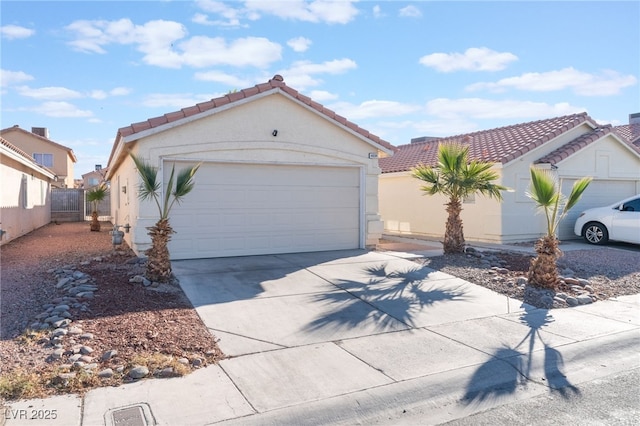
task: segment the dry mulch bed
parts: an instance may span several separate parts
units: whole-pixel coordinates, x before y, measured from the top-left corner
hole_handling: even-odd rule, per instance
[[[25,332],[36,316],[43,311],[43,305],[61,296],[60,290],[55,290],[56,278],[51,270],[65,266],[72,266],[94,278],[98,289],[93,298],[86,301],[89,309],[85,312],[72,309],[72,325],[81,327],[84,333],[92,333],[95,337],[88,343],[100,363],[100,354],[110,350],[117,350],[118,354],[114,359],[101,362],[97,370],[128,365],[138,357],[137,362],[158,353],[191,360],[196,359],[204,366],[224,358],[216,343],[216,339],[204,325],[177,283],[165,287],[168,291],[161,292],[128,280],[133,276],[144,273],[144,266],[134,262],[137,256],[124,244],[114,250],[109,233],[112,224],[103,222],[101,232],[91,232],[86,223],[52,223],[4,245],[1,250],[0,323],[0,378],[25,370],[43,377],[56,371],[60,363],[44,361],[53,348],[45,346],[41,333]],[[126,375],[116,375],[110,379],[88,380],[82,385],[89,389],[94,386],[115,385],[128,380]],[[64,387],[44,386],[32,396],[69,392]]]

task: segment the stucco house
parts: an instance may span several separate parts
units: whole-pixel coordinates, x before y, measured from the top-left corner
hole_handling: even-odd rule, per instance
[[[149,247],[150,241],[145,228],[154,224],[158,218],[157,206],[150,202],[140,202],[137,196],[140,181],[129,152],[160,168],[164,187],[173,166],[178,170],[201,162],[201,166],[195,177],[195,188],[171,213],[170,221],[175,231],[169,246],[172,259],[219,257],[360,248],[375,245],[382,233],[382,224],[378,211],[378,156],[391,154],[393,146],[286,85],[282,77],[277,75],[265,83],[119,129],[110,155],[107,178],[111,181],[111,215],[118,225],[130,224],[131,230],[124,239],[139,254]]]
[[[82,182],[80,187],[85,189],[89,189],[99,185],[105,181],[105,176],[107,175],[108,169],[100,167],[102,165],[96,165],[95,169],[82,175]]]
[[[48,129],[41,127],[34,127],[30,132],[15,125],[12,127],[0,130],[0,135],[8,141],[32,157],[36,163],[53,171],[56,176],[52,185],[55,187],[70,188],[74,188],[74,164],[78,161],[72,149],[57,143],[49,139]]]
[[[0,180],[2,184],[0,188],[0,245],[8,242],[49,223],[51,219],[50,196],[50,188],[55,174],[50,170],[37,164],[30,155],[20,149],[2,137],[0,137]]]
[[[440,196],[426,196],[420,191],[421,181],[411,177],[411,169],[420,164],[432,166],[437,164],[438,145],[443,142],[458,142],[469,146],[471,158],[494,163],[493,169],[500,175],[498,183],[511,188],[514,192],[505,192],[503,203],[478,195],[464,202],[462,215],[465,237],[468,241],[493,242],[502,243],[534,240],[547,231],[543,215],[535,214],[535,205],[526,195],[530,182],[530,166],[552,169],[563,182],[563,191],[566,195],[575,181],[583,176],[593,176],[593,180],[580,201],[561,224],[558,233],[561,239],[576,238],[572,232],[573,223],[580,211],[591,207],[607,205],[640,192],[640,146],[634,145],[630,139],[610,126],[601,126],[585,113],[581,113],[444,138],[417,138],[410,144],[400,146],[393,156],[379,159],[382,174],[379,183],[380,214],[383,218],[385,234],[433,238],[443,238],[446,219],[445,198]]]

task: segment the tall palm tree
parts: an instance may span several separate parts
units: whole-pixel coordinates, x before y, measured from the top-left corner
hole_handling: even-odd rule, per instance
[[[535,248],[537,256],[531,263],[528,275],[528,281],[531,286],[555,290],[559,281],[557,266],[557,260],[562,254],[557,236],[557,231],[559,223],[579,200],[591,181],[591,177],[582,178],[575,182],[568,197],[564,196],[561,191],[561,184],[553,170],[530,167],[531,182],[527,196],[535,202],[538,209],[545,213],[547,227],[546,234],[536,241]]]
[[[98,232],[102,229],[98,218],[98,206],[100,202],[106,197],[108,190],[107,186],[103,182],[99,185],[94,187],[88,191],[86,197],[87,201],[91,203],[92,207],[92,220],[90,226],[90,230]]]
[[[493,182],[499,178],[498,174],[491,169],[492,163],[477,161],[469,161],[469,147],[456,143],[444,143],[439,145],[437,166],[433,167],[421,165],[413,169],[412,176],[427,183],[420,188],[427,195],[443,194],[449,198],[445,208],[448,214],[443,244],[444,254],[464,252],[465,241],[461,216],[462,203],[466,197],[478,193],[502,201],[501,191],[509,189]]]
[[[175,202],[180,203],[186,195],[192,191],[195,183],[193,178],[201,164],[181,170],[175,179],[175,165],[173,165],[163,198],[161,192],[161,183],[158,177],[158,169],[132,154],[130,155],[142,180],[138,190],[138,196],[141,201],[152,199],[156,203],[160,217],[155,225],[147,228],[152,243],[151,247],[144,253],[147,255],[146,276],[149,280],[159,282],[168,282],[171,276],[171,265],[168,244],[174,231],[169,222],[169,214]]]

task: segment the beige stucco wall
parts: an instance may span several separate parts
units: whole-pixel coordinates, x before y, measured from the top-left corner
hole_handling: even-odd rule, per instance
[[[0,187],[0,227],[5,233],[0,240],[0,244],[4,244],[10,241],[49,223],[51,219],[50,198],[50,188],[49,179],[36,171],[12,159],[4,153],[0,153],[0,176],[2,183]],[[24,197],[26,193],[26,201]]]
[[[422,182],[410,176],[409,172],[381,174],[379,186],[380,212],[384,222],[384,230],[389,233],[411,235],[436,239],[441,239],[444,234],[447,216],[446,208],[447,198],[440,195],[424,195],[420,189]],[[477,194],[473,199],[468,200],[463,203],[462,219],[465,238],[470,241],[499,241],[501,230],[501,207],[499,202]]]
[[[347,165],[361,167],[363,171],[364,229],[364,241],[366,246],[376,244],[382,233],[382,224],[378,211],[378,181],[379,167],[376,159],[369,159],[369,154],[378,152],[374,147],[328,120],[294,102],[283,95],[275,93],[188,123],[142,138],[135,143],[133,152],[160,168],[164,162],[170,164],[171,159],[213,162],[234,162],[309,165]],[[128,182],[128,205],[112,203],[112,216],[120,223],[128,222],[134,226],[130,234],[124,237],[133,249],[140,253],[148,247],[149,241],[145,227],[150,226],[157,220],[158,214],[156,205],[149,202],[139,203],[134,194],[138,179],[131,160],[127,159],[113,174],[112,187],[117,184],[113,180],[119,178],[122,186]],[[274,130],[278,131],[277,137],[271,134]]]
[[[462,215],[465,237],[469,241],[501,242],[531,241],[546,233],[546,221],[543,214],[539,214],[533,201],[526,195],[530,182],[530,167],[535,161],[585,132],[592,129],[585,125],[566,133],[498,169],[502,179],[498,182],[514,191],[502,193],[504,198],[502,204],[476,195],[475,204],[464,204]],[[591,197],[588,188],[583,199],[560,224],[558,235],[562,239],[574,239],[573,224],[578,214],[586,208],[613,203],[617,200],[640,192],[640,158],[612,136],[607,135],[557,164],[557,175],[566,182],[564,191],[567,195],[574,180],[587,176],[593,176],[595,180],[591,187],[592,192],[601,187],[596,197]],[[446,201],[440,197],[422,196],[419,190],[420,182],[405,173],[392,173],[380,175],[380,210],[385,226],[385,232],[411,234],[436,238],[442,238],[446,216],[443,205]]]
[[[60,145],[43,140],[37,136],[23,130],[9,130],[3,133],[4,138],[31,156],[35,153],[48,154],[53,154],[53,167],[48,168],[58,176],[58,181],[54,182],[54,186],[74,188],[74,163],[69,154],[68,150]]]

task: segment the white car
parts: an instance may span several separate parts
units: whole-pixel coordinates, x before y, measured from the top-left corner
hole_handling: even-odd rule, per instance
[[[588,243],[595,244],[604,244],[610,240],[631,243],[640,244],[640,194],[615,203],[609,206],[589,209],[581,213],[577,219],[574,228],[574,233],[578,236],[583,237]]]

